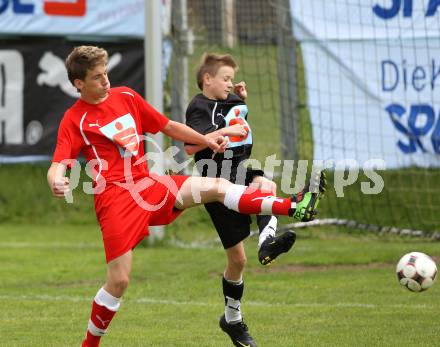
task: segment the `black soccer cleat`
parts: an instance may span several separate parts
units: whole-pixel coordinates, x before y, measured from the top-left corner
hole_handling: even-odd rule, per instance
[[[296,238],[295,231],[290,230],[280,235],[275,237],[269,235],[266,239],[261,245],[258,252],[258,259],[262,265],[270,265],[281,253],[285,253],[289,251],[295,242]]]
[[[257,347],[257,344],[249,334],[247,325],[242,321],[238,323],[232,324],[227,323],[224,314],[220,318],[219,324],[221,329],[228,334],[232,341],[234,346],[241,347]]]

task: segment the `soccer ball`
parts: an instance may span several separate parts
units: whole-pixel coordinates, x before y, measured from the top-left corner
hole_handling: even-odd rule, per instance
[[[397,277],[401,285],[414,292],[418,292],[426,290],[432,286],[436,278],[437,272],[437,268],[435,263],[431,257],[423,253],[417,252],[410,252],[412,253],[405,254],[399,261],[396,268]]]

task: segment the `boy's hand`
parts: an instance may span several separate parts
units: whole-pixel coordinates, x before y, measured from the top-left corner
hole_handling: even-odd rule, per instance
[[[247,135],[248,131],[247,127],[241,124],[234,124],[234,125],[221,129],[224,136],[231,136],[240,137],[244,137]]]
[[[69,182],[69,178],[67,177],[57,177],[51,182],[50,186],[53,196],[58,197],[60,198],[66,196],[64,195],[70,191]]]
[[[241,98],[241,99],[246,100],[247,96],[246,83],[243,81],[240,82],[234,85],[234,93]]]
[[[215,136],[208,134],[204,136],[207,138],[207,144],[210,149],[213,150],[214,154],[217,153],[223,153],[226,149],[227,144],[228,142],[226,138],[220,135],[215,135]]]

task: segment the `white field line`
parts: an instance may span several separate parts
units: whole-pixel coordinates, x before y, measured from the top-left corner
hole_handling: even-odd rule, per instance
[[[68,249],[103,249],[102,245],[98,244],[86,243],[66,243],[34,242],[0,242],[0,249],[53,249],[57,248]]]
[[[54,248],[63,249],[102,249],[103,251],[103,246],[100,244],[75,243],[71,243],[29,242],[0,242],[0,249],[56,249]],[[210,249],[216,247],[218,247],[221,243],[219,238],[205,241],[195,241],[187,243],[175,240],[171,240],[167,243],[175,248],[188,249]]]
[[[335,225],[354,227],[377,233],[384,233],[422,237],[429,237],[436,240],[440,240],[440,233],[436,232],[426,232],[417,230],[403,229],[366,224],[361,224],[355,221],[332,218],[316,219],[310,222],[299,222],[283,225],[279,225],[278,230],[281,231],[289,229],[298,229],[312,227],[316,226]],[[14,242],[0,242],[0,249],[44,249],[49,248],[80,249],[102,249],[101,244],[71,243],[54,243]],[[166,243],[176,248],[189,249],[209,249],[217,247],[221,244],[219,237],[210,239],[187,242],[176,239],[171,239]],[[249,237],[258,237],[258,230],[252,230]]]
[[[345,303],[299,303],[295,304],[289,303],[273,303],[254,301],[246,301],[242,304],[245,306],[251,306],[269,308],[353,308],[376,309],[385,307],[387,308],[420,310],[421,309],[425,310],[429,309],[434,310],[438,310],[438,305],[412,304],[385,304]],[[0,295],[0,300],[9,301],[24,301],[22,300],[30,301],[53,302],[53,301],[74,302],[91,302],[92,297],[68,296],[32,295]],[[217,306],[219,303],[213,303],[197,301],[183,301],[169,300],[150,298],[140,298],[138,299],[125,299],[126,302],[130,303],[152,305],[188,306],[199,306],[208,307]]]
[[[378,233],[385,233],[403,235],[408,235],[416,237],[428,237],[436,240],[440,240],[440,232],[426,232],[418,230],[402,229],[391,227],[387,227],[370,224],[361,224],[355,221],[332,218],[316,219],[310,222],[299,222],[283,225],[279,225],[278,230],[281,231],[289,229],[298,229],[312,227],[316,226],[335,225],[354,227]],[[81,243],[59,243],[25,242],[0,242],[0,249],[6,249],[10,248],[21,249],[44,249],[48,248],[81,249],[102,249],[102,245]],[[212,239],[187,242],[175,239],[167,241],[168,244],[176,248],[189,249],[209,249],[217,247],[222,244],[218,236]],[[258,237],[258,230],[252,230],[249,237]]]

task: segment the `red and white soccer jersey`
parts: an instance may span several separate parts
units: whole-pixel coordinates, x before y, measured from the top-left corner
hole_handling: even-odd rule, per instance
[[[143,133],[156,133],[165,127],[169,120],[157,111],[134,91],[126,87],[110,88],[108,99],[98,104],[89,104],[80,99],[66,112],[60,124],[53,162],[65,162],[77,158],[81,151],[93,169],[95,186],[105,188],[102,192],[95,194],[95,209],[102,233],[107,262],[134,248],[148,233],[148,226],[169,224],[182,212],[173,208],[177,191],[188,177],[184,176],[160,176],[150,175],[144,157]]]

